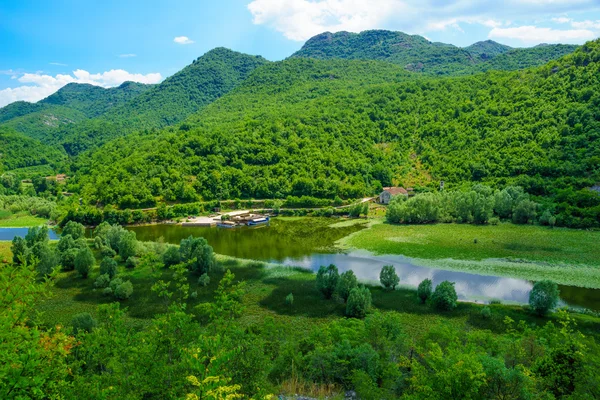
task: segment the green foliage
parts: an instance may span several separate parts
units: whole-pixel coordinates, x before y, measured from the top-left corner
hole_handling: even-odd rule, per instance
[[[179,250],[181,261],[185,263],[191,271],[198,275],[208,274],[215,265],[216,264],[213,249],[204,238],[190,236],[189,238],[181,240]]]
[[[399,283],[400,280],[397,274],[396,275],[395,267],[391,265],[383,266],[380,272],[380,282],[386,289],[390,290],[394,290]]]
[[[75,240],[82,238],[85,238],[85,227],[81,224],[74,221],[70,221],[66,223],[66,224],[63,228],[62,232],[61,233],[61,237],[64,236],[69,235]]]
[[[417,295],[420,300],[423,304],[431,297],[432,293],[432,283],[431,279],[424,279],[418,286],[417,291]]]
[[[124,231],[121,236],[118,243],[118,253],[122,260],[127,262],[130,258],[136,255],[137,251],[137,243],[136,236],[135,232],[129,231]]]
[[[453,309],[457,306],[457,300],[458,300],[456,292],[454,285],[454,282],[444,281],[437,285],[431,297],[433,306],[439,310],[445,311],[449,311]]]
[[[74,315],[71,324],[73,328],[73,332],[76,336],[80,332],[84,332],[89,333],[97,326],[97,322],[89,313],[85,312]]]
[[[46,242],[40,242],[35,244],[31,250],[31,255],[38,261],[35,264],[37,270],[42,276],[46,276],[51,275],[56,268],[59,264],[60,259],[55,250]]]
[[[330,299],[333,295],[336,289],[339,279],[339,275],[337,267],[332,264],[327,267],[323,266],[320,267],[317,273],[316,280],[316,286],[319,291],[323,294],[326,299]]]
[[[132,281],[126,281],[112,287],[111,287],[114,297],[118,300],[127,300],[133,293],[133,286],[131,282]]]
[[[208,286],[210,282],[210,278],[208,274],[207,273],[203,273],[198,279],[198,283],[199,285],[204,287]]]
[[[294,302],[294,297],[292,293],[289,293],[285,298],[285,304],[290,307],[292,307]]]
[[[28,249],[26,240],[19,236],[15,236],[12,241],[11,251],[13,255],[13,263],[16,265],[20,265],[24,260],[27,254]]]
[[[492,315],[492,311],[491,311],[490,307],[486,306],[481,309],[481,314],[482,318],[486,319],[490,319]]]
[[[100,274],[103,275],[108,275],[109,279],[113,279],[117,274],[117,262],[113,259],[108,257],[104,257],[101,262],[100,265]]]
[[[163,255],[163,263],[164,263],[166,267],[171,267],[169,266],[175,265],[181,262],[179,251],[179,249],[175,246],[169,246],[166,250]]]
[[[557,284],[548,280],[543,280],[535,283],[529,295],[529,304],[532,310],[539,315],[545,315],[557,305],[560,293]]]
[[[111,277],[106,273],[98,276],[98,277],[94,283],[94,287],[99,289],[108,287],[111,281]]]
[[[0,126],[0,147],[2,150],[2,156],[0,160],[0,172],[4,166],[4,170],[14,170],[20,168],[42,165],[51,165],[56,166],[65,158],[65,154],[54,148],[43,144],[37,140],[33,139],[9,129]]]
[[[353,289],[358,287],[358,280],[352,269],[340,274],[337,284],[336,288],[336,292],[341,299],[346,303],[350,294]]]
[[[371,307],[372,302],[372,298],[370,290],[366,286],[363,286],[352,289],[348,298],[346,309],[346,315],[353,318],[364,318]]]
[[[74,261],[74,266],[77,271],[82,278],[87,278],[89,273],[95,264],[95,260],[92,252],[87,246],[78,250],[77,254]]]

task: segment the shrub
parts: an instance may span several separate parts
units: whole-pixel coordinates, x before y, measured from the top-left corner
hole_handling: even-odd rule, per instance
[[[126,281],[121,284],[117,286],[115,290],[113,290],[113,293],[116,299],[121,300],[125,300],[129,298],[133,293],[133,286],[131,282],[130,281]]]
[[[443,281],[436,287],[434,291],[432,297],[433,306],[439,310],[447,311],[451,310],[457,306],[457,296],[456,291],[454,286],[454,282]]]
[[[103,275],[105,274],[109,276],[109,280],[114,278],[117,274],[117,262],[113,259],[108,257],[104,257],[100,264],[100,274]]]
[[[190,236],[189,238],[181,240],[179,251],[180,255],[181,261],[186,262],[190,270],[198,275],[202,275],[205,273],[209,273],[216,263],[214,255],[213,249],[204,238],[199,237],[197,238]]]
[[[559,298],[559,290],[557,284],[548,280],[543,280],[535,283],[529,295],[529,305],[534,312],[539,315],[544,315],[546,314],[557,305]]]
[[[285,299],[285,304],[290,307],[292,307],[293,306],[294,298],[293,294],[291,293],[287,295]]]
[[[417,289],[417,295],[423,304],[424,303],[431,297],[432,293],[432,281],[429,279],[424,279],[419,285]]]
[[[89,333],[97,326],[97,322],[89,313],[85,312],[74,315],[72,319],[71,324],[73,328],[73,334],[77,334],[80,332],[85,332]]]
[[[495,217],[491,217],[493,218],[490,218],[488,222],[489,222],[489,224],[494,226],[498,225],[500,221],[499,218]]]
[[[326,299],[330,299],[335,291],[339,279],[339,275],[337,267],[332,264],[327,267],[321,266],[317,274],[316,281],[317,289],[322,292]]]
[[[86,247],[79,250],[75,258],[74,264],[76,269],[82,278],[87,278],[89,272],[95,264],[95,260],[92,251],[87,247]]]
[[[380,282],[386,289],[390,290],[394,290],[396,286],[397,286],[399,282],[399,278],[395,271],[395,267],[391,265],[388,265],[383,267],[380,273]]]
[[[205,273],[198,278],[198,283],[199,285],[204,287],[208,286],[210,282],[210,278],[208,274],[206,273]]]
[[[371,306],[372,300],[371,291],[366,287],[362,286],[352,290],[349,295],[346,310],[346,315],[350,317],[357,318],[364,318]]]
[[[33,255],[37,258],[38,262],[36,268],[39,273],[44,276],[50,275],[59,264],[59,258],[54,250],[49,245],[47,242],[40,242],[35,244],[32,250]]]
[[[65,236],[69,235],[75,240],[86,237],[85,236],[85,227],[81,224],[77,222],[73,221],[69,221],[64,227],[61,236]]]
[[[349,296],[352,289],[358,287],[358,282],[357,278],[352,270],[348,270],[340,275],[340,277],[338,281],[336,290],[339,296],[346,302],[347,302]]]
[[[124,281],[120,278],[116,278],[112,280],[111,281],[109,285],[109,286],[112,290],[114,292],[118,286],[122,284],[123,282]]]
[[[26,240],[18,236],[15,236],[12,241],[11,251],[13,255],[13,263],[16,265],[21,265],[22,259],[26,257],[27,250],[27,245]]]
[[[113,291],[111,287],[107,287],[103,289],[102,294],[106,296],[109,296],[113,294]]]
[[[486,306],[481,309],[481,314],[482,318],[486,319],[490,319],[492,314],[491,309],[487,306]]]
[[[112,258],[116,256],[116,252],[111,248],[107,246],[103,246],[101,249],[100,254],[104,257],[110,257]]]
[[[163,255],[163,262],[167,268],[168,267],[178,264],[181,260],[180,258],[179,249],[175,246],[169,246]]]
[[[80,250],[81,249],[75,248],[71,248],[61,253],[60,258],[60,262],[64,271],[71,271],[75,269],[75,259]]]
[[[139,258],[135,257],[131,257],[127,258],[125,265],[127,269],[132,269],[136,268],[139,264],[140,262]]]
[[[107,288],[110,283],[110,276],[107,274],[103,274],[99,276],[98,277],[94,283],[94,287],[99,288]]]
[[[127,261],[131,257],[135,256],[137,252],[137,243],[136,236],[135,232],[130,231],[126,231],[120,235],[120,239],[118,243],[118,252],[122,260]]]

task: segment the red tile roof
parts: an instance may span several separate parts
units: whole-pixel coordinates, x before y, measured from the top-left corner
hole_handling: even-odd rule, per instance
[[[407,190],[402,187],[384,187],[383,189],[391,194],[392,196],[401,194],[406,195],[408,194]]]

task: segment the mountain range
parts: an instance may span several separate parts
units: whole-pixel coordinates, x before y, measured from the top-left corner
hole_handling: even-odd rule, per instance
[[[0,117],[6,133],[26,135],[64,155],[49,162],[71,175],[70,185],[90,204],[112,204],[126,209],[153,206],[160,202],[186,202],[224,198],[279,198],[304,195],[323,198],[355,198],[376,193],[382,186],[404,185],[428,190],[444,179],[450,188],[482,183],[492,186],[519,185],[559,216],[559,224],[570,226],[597,226],[600,222],[600,199],[586,188],[600,180],[599,42],[590,42],[583,46],[544,45],[518,50],[487,40],[462,49],[397,32],[369,31],[361,33],[324,33],[313,38],[287,60],[273,62],[218,47],[157,86],[135,85],[136,95],[124,94],[126,88],[98,89],[67,87],[37,104],[15,103],[0,110]]]

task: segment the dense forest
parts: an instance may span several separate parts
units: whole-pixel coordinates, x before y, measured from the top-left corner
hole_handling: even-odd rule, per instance
[[[537,69],[515,72],[494,72],[459,78],[420,78],[392,64],[373,61],[318,60],[296,58],[267,65],[257,70],[240,87],[176,127],[154,133],[140,133],[108,144],[94,153],[81,158],[73,168],[76,178],[72,185],[91,203],[116,204],[124,208],[152,206],[158,201],[191,201],[234,198],[283,198],[289,195],[307,195],[324,198],[355,198],[376,193],[381,187],[393,184],[433,188],[443,179],[450,188],[478,182],[500,188],[512,184],[524,187],[528,193],[546,199],[564,216],[558,223],[569,226],[598,226],[598,198],[588,189],[599,180],[598,72],[600,65],[600,42],[590,42],[571,55]]]
[[[319,59],[360,59],[379,60],[397,64],[410,71],[433,75],[466,75],[489,70],[515,70],[538,66],[573,52],[578,47],[571,45],[541,45],[533,48],[517,49],[491,41],[478,42],[465,48],[430,41],[421,36],[381,30],[375,30],[358,33],[340,32],[334,34],[327,32],[309,39],[301,49],[291,57],[305,57]]]
[[[12,170],[27,167],[51,164],[55,167],[66,158],[66,154],[62,153],[58,150],[50,146],[45,145],[38,141],[4,127],[0,127],[0,173],[4,170]]]

